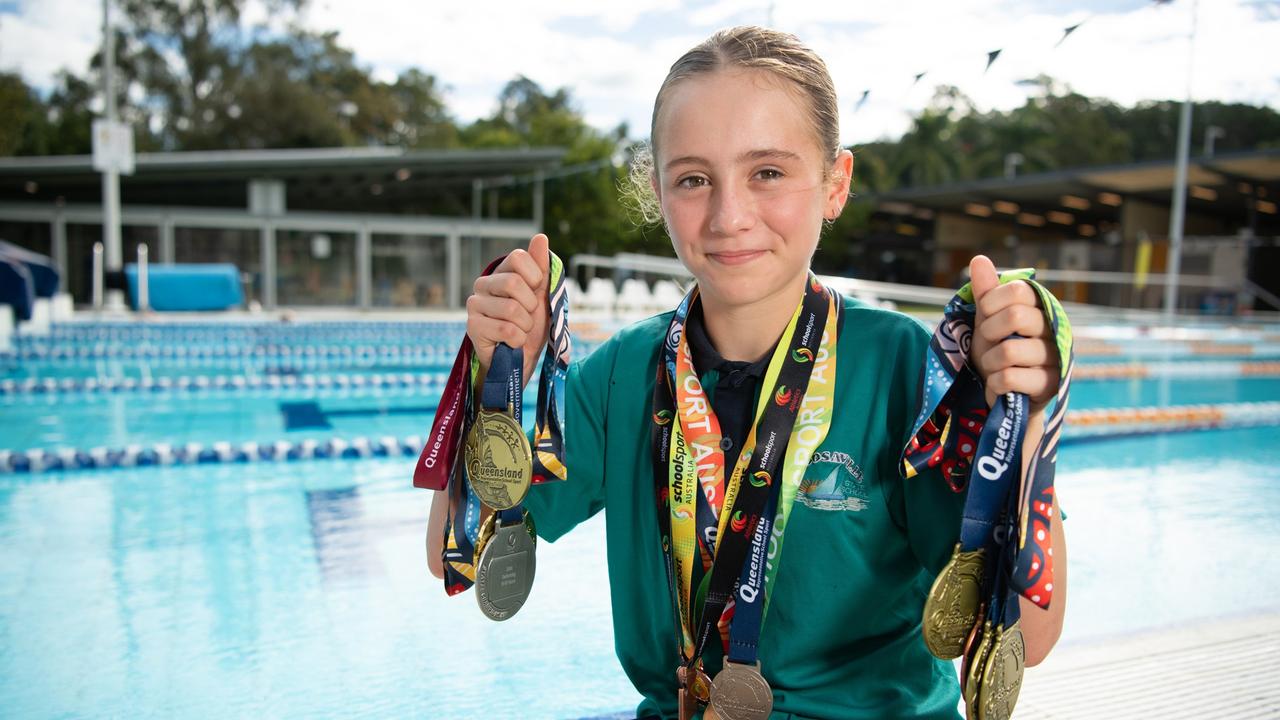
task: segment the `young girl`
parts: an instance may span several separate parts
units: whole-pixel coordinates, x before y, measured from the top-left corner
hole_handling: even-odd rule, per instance
[[[642,696],[638,717],[671,718],[696,708],[684,695],[725,668],[757,670],[771,691],[773,718],[955,718],[960,693],[952,664],[932,657],[921,639],[921,612],[928,588],[955,546],[963,499],[934,471],[903,480],[897,467],[919,405],[919,382],[930,333],[909,317],[825,292],[808,271],[825,221],[838,217],[849,195],[853,156],[839,145],[837,96],[823,61],[791,35],[746,26],[717,33],[676,61],[656,96],[651,129],[651,160],[641,171],[681,261],[696,279],[696,290],[679,309],[629,326],[569,369],[566,390],[566,481],[535,485],[524,502],[542,538],[552,541],[607,506],[607,550],[617,652],[623,669]],[[1000,285],[990,260],[980,256],[970,265],[979,313],[969,360],[985,380],[988,403],[1006,392],[1025,392],[1033,402],[1026,447],[1035,447],[1042,430],[1044,406],[1058,388],[1057,354],[1033,292],[1024,282]],[[468,333],[485,373],[498,343],[522,349],[528,378],[548,338],[548,240],[540,234],[476,283],[468,304]],[[1022,601],[1027,665],[1040,663],[1058,638],[1066,592],[1065,546],[1055,517],[1056,595],[1049,611]],[[439,492],[432,506],[429,557],[437,577],[446,501]],[[738,555],[726,572],[709,569],[711,557],[720,565],[735,541]],[[794,395],[783,379],[801,376],[805,389]],[[697,485],[683,484],[682,469],[696,466]]]

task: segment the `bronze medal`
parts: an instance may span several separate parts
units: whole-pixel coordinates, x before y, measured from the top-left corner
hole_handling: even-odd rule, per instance
[[[969,669],[973,662],[980,634],[981,624],[975,622],[966,638],[961,659],[960,674],[960,684],[962,693],[967,685]],[[979,607],[978,615],[982,617],[985,613],[985,604]]]
[[[753,665],[731,662],[725,662],[723,669],[712,681],[710,693],[710,710],[714,710],[717,720],[768,720],[772,709],[773,701],[771,688],[761,674],[758,661]]]
[[[477,543],[479,554],[475,572],[475,587],[477,600],[483,614],[493,620],[500,621],[510,618],[523,606],[532,588],[536,567],[535,547],[536,541],[527,524],[528,513],[525,519],[509,525],[501,525],[494,516],[491,535],[487,536],[482,533],[483,548]]]
[[[922,632],[925,644],[932,654],[941,659],[954,659],[963,653],[965,640],[978,621],[983,570],[983,550],[962,552],[958,543],[952,558],[934,581],[926,601],[922,621]]]
[[[978,720],[978,703],[983,669],[992,644],[991,622],[986,620],[982,626],[979,636],[976,640],[977,644],[967,670],[963,696],[966,708],[966,720]]]
[[[464,444],[464,460],[470,484],[474,492],[484,504],[496,510],[505,510],[519,505],[527,494],[532,478],[532,453],[528,440],[520,426],[509,412],[480,408]]]
[[[705,705],[710,693],[710,679],[702,668],[701,659],[691,668],[685,664],[677,668],[678,702],[678,709],[681,720],[692,720],[701,705]],[[704,720],[708,717],[704,713]]]
[[[1025,665],[1025,645],[1019,622],[1015,622],[1011,627],[997,629],[991,650],[987,658],[982,673],[981,686],[978,693],[978,720],[1009,720],[1012,716],[1014,708],[1020,692]]]

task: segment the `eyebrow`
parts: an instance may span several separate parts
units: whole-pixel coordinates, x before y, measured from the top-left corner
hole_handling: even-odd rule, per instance
[[[799,160],[800,156],[793,152],[785,150],[772,148],[764,148],[745,152],[736,157],[737,162],[768,160]],[[710,164],[708,160],[700,156],[688,155],[672,159],[663,166],[664,170],[669,170],[674,167],[685,164]]]

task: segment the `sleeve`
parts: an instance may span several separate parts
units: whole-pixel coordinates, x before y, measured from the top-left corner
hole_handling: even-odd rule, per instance
[[[605,503],[604,473],[605,441],[605,415],[616,343],[610,342],[603,345],[586,358],[572,363],[567,371],[565,389],[565,447],[567,480],[541,483],[532,487],[523,505],[532,515],[538,535],[545,540],[553,542],[602,509]]]
[[[882,468],[882,476],[885,480],[886,500],[892,520],[906,535],[911,549],[923,568],[932,574],[940,572],[950,558],[959,534],[965,494],[953,492],[937,469],[929,469],[909,479],[902,479],[898,471],[899,454],[910,438],[912,423],[919,410],[921,374],[930,338],[929,332],[917,321],[909,319],[903,323],[896,342],[896,355],[892,353],[885,359],[893,363],[893,387],[888,421],[889,437],[897,443],[887,451],[889,468]]]

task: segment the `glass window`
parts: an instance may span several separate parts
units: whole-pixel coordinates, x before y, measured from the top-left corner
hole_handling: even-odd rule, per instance
[[[242,286],[246,295],[246,301],[262,301],[262,286],[260,232],[254,229],[191,228],[174,227],[174,262],[179,263],[229,263],[235,265],[241,274]],[[152,251],[152,257],[159,259],[158,251]]]
[[[42,222],[7,221],[0,221],[0,239],[21,247],[47,256],[52,258],[52,227],[50,223]]]
[[[377,307],[405,307],[409,308],[442,307],[447,305],[447,290],[446,237],[440,236],[372,234],[371,238],[372,304]]]
[[[462,237],[461,242],[459,296],[458,301],[460,306],[464,306],[467,297],[471,295],[473,282],[492,260],[520,247],[527,247],[528,239],[477,237]]]
[[[278,230],[276,234],[278,287],[277,296],[279,305],[314,306],[354,306],[356,302],[356,237],[354,233]]]

